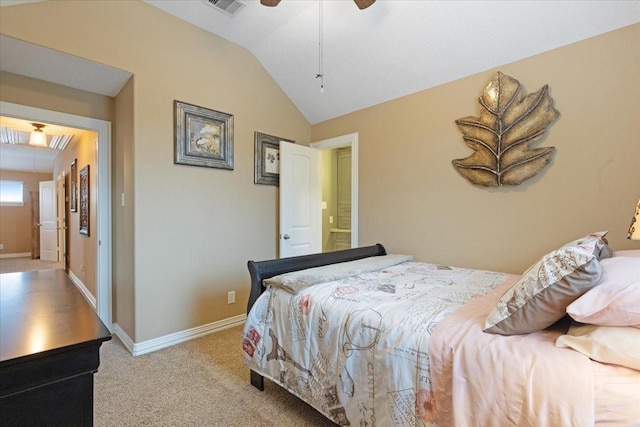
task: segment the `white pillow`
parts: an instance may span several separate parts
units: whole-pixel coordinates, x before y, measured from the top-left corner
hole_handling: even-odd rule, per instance
[[[559,336],[556,340],[555,347],[569,347],[599,362],[624,366],[634,369],[640,370],[640,329],[625,327],[614,327],[574,324],[569,329],[566,335]]]
[[[640,327],[640,257],[631,257],[616,256],[601,260],[602,275],[597,285],[568,305],[566,311],[573,319],[579,322],[605,326],[635,326]]]
[[[640,249],[638,250],[621,250],[613,252],[613,256],[615,257],[619,256],[632,257],[640,257]]]

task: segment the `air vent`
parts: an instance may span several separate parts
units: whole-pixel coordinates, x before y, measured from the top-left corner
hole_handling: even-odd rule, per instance
[[[235,0],[202,0],[202,2],[210,6],[215,9],[224,13],[228,15],[233,16],[245,5],[239,1]]]

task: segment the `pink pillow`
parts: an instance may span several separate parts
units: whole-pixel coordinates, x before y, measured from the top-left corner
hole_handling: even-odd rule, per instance
[[[600,261],[602,268],[602,275],[598,284],[567,306],[567,313],[578,322],[604,326],[631,326],[640,327],[640,257],[615,256]]]

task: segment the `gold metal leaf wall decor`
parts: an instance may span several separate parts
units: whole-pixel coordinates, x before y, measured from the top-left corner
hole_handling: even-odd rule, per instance
[[[475,152],[467,158],[452,160],[453,164],[460,174],[475,184],[485,186],[517,185],[539,173],[550,160],[555,147],[530,148],[545,132],[547,128],[559,115],[548,92],[548,85],[544,85],[541,89],[526,96],[519,81],[498,71],[494,76],[479,99],[481,110],[480,117],[465,117],[455,121],[462,133],[464,141]]]

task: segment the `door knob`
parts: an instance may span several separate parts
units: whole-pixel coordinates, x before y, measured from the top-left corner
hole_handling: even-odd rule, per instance
[[[291,237],[287,234],[284,234],[283,238],[286,240],[289,240],[290,238]]]

